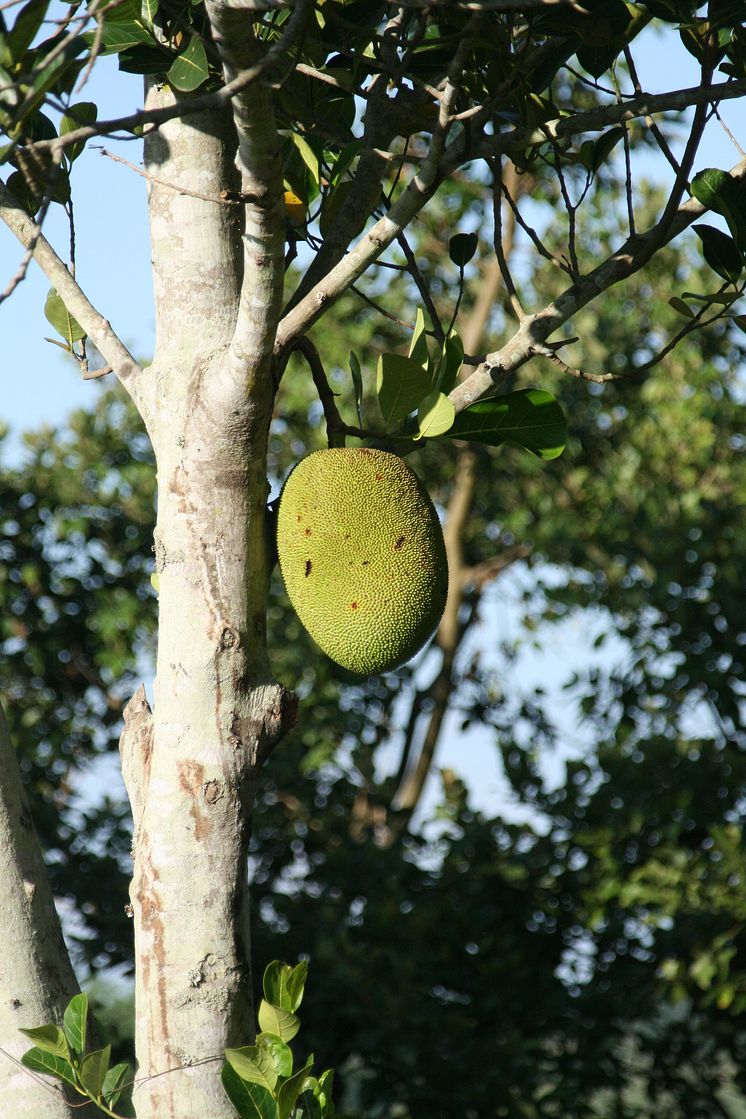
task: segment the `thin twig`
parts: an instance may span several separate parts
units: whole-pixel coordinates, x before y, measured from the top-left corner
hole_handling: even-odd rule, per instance
[[[494,236],[493,240],[494,248],[503,283],[505,287],[509,305],[519,323],[525,318],[525,312],[517,292],[507,260],[503,242],[502,191],[503,185],[502,158],[493,161],[492,168],[493,174],[492,197]]]
[[[362,439],[366,434],[360,429],[349,426],[343,420],[337,408],[334,394],[328,382],[321,358],[315,345],[308,336],[301,336],[293,341],[290,352],[300,352],[308,364],[322,407],[326,423],[328,444],[330,448],[344,445],[344,435],[352,435]]]
[[[125,166],[148,181],[173,191],[182,196],[193,197],[208,202],[225,205],[242,205],[248,202],[258,202],[257,198],[253,196],[248,196],[238,192],[223,192],[225,196],[217,195],[209,195],[193,191],[162,179],[154,175],[124,158],[96,145],[92,145],[92,150],[98,150],[101,155]]]
[[[415,255],[408,242],[403,230],[396,239],[407,261],[408,270],[418,290],[428,312],[433,328],[433,332],[438,343],[442,345],[446,336],[439,318],[438,312],[423,276],[416,261]]]

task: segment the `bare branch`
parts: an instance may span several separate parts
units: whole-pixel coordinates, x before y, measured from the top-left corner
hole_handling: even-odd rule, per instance
[[[104,358],[111,366],[131,394],[136,398],[136,378],[143,371],[116,334],[109,323],[93,306],[45,237],[37,224],[23,209],[15,197],[4,184],[0,183],[0,217],[24,247],[32,253],[33,257],[62,299],[69,312],[80,324]]]
[[[600,131],[612,125],[658,113],[673,111],[683,111],[694,106],[728,100],[742,96],[746,91],[746,79],[738,79],[713,85],[697,86],[659,94],[643,94],[626,100],[621,104],[611,104],[547,121],[532,129],[517,129],[483,140],[478,153],[484,158],[544,143],[551,139],[558,140],[594,131]]]
[[[452,391],[450,398],[457,412],[462,411],[477,400],[494,393],[498,385],[534,356],[540,355],[550,335],[582,308],[606,290],[637,272],[649,259],[653,252],[676,237],[705,212],[706,208],[691,198],[679,207],[672,221],[668,222],[662,241],[660,223],[644,233],[628,238],[623,245],[585,277],[569,287],[554,301],[538,312],[527,317],[513,336],[503,348],[489,355],[475,371]],[[746,158],[731,169],[730,175],[741,180],[746,179]]]

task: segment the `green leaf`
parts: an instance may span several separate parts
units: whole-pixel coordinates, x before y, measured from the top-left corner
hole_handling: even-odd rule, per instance
[[[562,452],[567,442],[567,423],[561,406],[550,393],[536,389],[522,389],[503,397],[477,402],[458,415],[448,434],[451,437],[498,446],[506,442],[522,447],[543,460],[556,459]]]
[[[462,271],[476,253],[478,245],[478,233],[459,233],[451,238],[449,244],[449,257]]]
[[[159,46],[142,44],[127,49],[119,53],[118,64],[120,71],[130,73],[146,75],[156,74],[165,76],[171,64],[173,56]]]
[[[743,258],[732,237],[710,225],[700,223],[693,226],[702,242],[704,256],[707,263],[718,275],[735,284],[738,280],[743,270]]]
[[[323,1116],[331,1116],[334,1112],[334,1107],[332,1097],[332,1093],[334,1074],[334,1069],[326,1069],[318,1079],[318,1085],[315,1093],[321,1105]]]
[[[52,1076],[64,1080],[72,1085],[77,1085],[75,1074],[69,1061],[38,1047],[25,1051],[21,1058],[21,1063],[30,1070]]]
[[[287,988],[290,999],[290,1004],[288,1009],[295,1014],[302,1002],[308,973],[308,961],[302,961],[293,967],[289,978],[287,982]]]
[[[45,303],[44,314],[50,324],[71,347],[74,342],[84,339],[87,333],[68,312],[61,298],[54,289],[50,289]]]
[[[97,1100],[101,1097],[104,1082],[109,1066],[111,1051],[111,1044],[102,1049],[94,1051],[85,1055],[79,1065],[79,1080],[92,1099]]]
[[[266,1047],[257,1045],[232,1049],[225,1049],[225,1056],[226,1060],[243,1081],[260,1085],[271,1091],[275,1088],[278,1076],[272,1056]]]
[[[417,307],[415,325],[409,351],[409,358],[424,367],[427,367],[429,362],[429,353],[427,343],[427,337],[425,327],[425,319],[422,309]]]
[[[126,49],[142,44],[153,45],[155,41],[151,31],[143,24],[142,19],[138,18],[127,21],[105,21],[101,39],[102,47],[102,54],[118,53]],[[93,44],[95,37],[95,32],[88,32],[83,37],[89,45]]]
[[[60,137],[85,125],[92,124],[97,120],[98,107],[92,102],[81,102],[70,106],[60,122]],[[85,141],[81,140],[74,143],[65,148],[65,154],[70,162],[74,161],[84,149]]]
[[[236,1109],[241,1119],[279,1119],[277,1103],[269,1090],[261,1085],[244,1081],[227,1062],[221,1070],[221,1078],[225,1091]]]
[[[336,159],[333,165],[330,177],[330,183],[335,184],[352,164],[364,145],[363,139],[355,139],[343,147]]]
[[[619,125],[610,129],[601,136],[593,145],[593,151],[592,164],[589,169],[595,172],[602,164],[606,162],[613,150],[619,142],[623,138],[625,130]]]
[[[698,173],[691,182],[691,194],[705,206],[724,217],[738,249],[742,254],[746,254],[746,183],[721,170],[710,168]]]
[[[263,999],[260,1004],[258,1015],[258,1020],[261,1031],[275,1035],[286,1042],[292,1039],[298,1032],[300,1025],[298,1018],[290,1012],[279,1007],[274,1006]]]
[[[361,369],[359,361],[354,351],[350,351],[349,360],[349,364],[353,383],[356,411],[359,427],[364,428],[362,411],[363,391],[363,385]]]
[[[463,361],[464,354],[463,343],[458,335],[453,330],[450,335],[444,342],[441,359],[436,372],[434,388],[448,394],[456,384]]]
[[[108,1107],[113,1110],[130,1078],[130,1067],[125,1061],[111,1067],[107,1072],[104,1079],[102,1089],[102,1095]]]
[[[17,14],[13,26],[8,33],[6,43],[8,51],[13,62],[17,64],[22,61],[23,56],[31,44],[45,19],[49,5],[48,0],[30,0]]]
[[[694,313],[688,305],[681,298],[674,296],[669,299],[668,302],[671,307],[679,313],[690,319],[695,318]]]
[[[279,1119],[288,1119],[292,1113],[298,1096],[304,1089],[310,1081],[310,1071],[312,1067],[312,1060],[310,1056],[305,1067],[299,1070],[281,1085],[278,1092],[278,1101]]]
[[[31,1039],[37,1047],[47,1053],[66,1059],[70,1056],[67,1039],[63,1030],[58,1025],[48,1024],[36,1028],[20,1029],[20,1032]]]
[[[436,391],[430,394],[421,402],[418,412],[419,430],[416,438],[433,438],[443,434],[451,428],[455,419],[455,410],[453,404],[445,394]]]
[[[195,35],[190,40],[183,52],[178,56],[167,72],[167,80],[172,87],[182,92],[190,92],[195,90],[208,78],[209,70],[205,48],[201,40]]]
[[[321,1103],[319,1099],[313,1091],[305,1090],[298,1096],[295,1104],[296,1110],[296,1115],[305,1119],[323,1119],[323,1115]]]
[[[141,7],[141,16],[144,22],[149,26],[153,25],[158,12],[158,0],[142,0]]]
[[[84,992],[73,997],[64,1012],[63,1025],[65,1035],[71,1049],[81,1057],[85,1051],[86,1043],[86,1033],[88,1010],[88,996]]]
[[[266,1033],[260,1033],[257,1038],[257,1044],[268,1053],[277,1076],[285,1079],[292,1075],[293,1065],[293,1055],[288,1045],[277,1036]]]
[[[267,1002],[284,1010],[294,1011],[293,997],[289,987],[294,970],[289,964],[278,961],[273,961],[266,967],[263,978],[263,993]],[[302,964],[298,966],[305,970],[299,973],[304,985],[307,972],[307,964]]]
[[[319,180],[319,161],[317,156],[308,142],[303,136],[293,131],[290,135],[293,143],[299,154],[312,176],[314,181],[318,186]]]
[[[379,404],[386,428],[388,431],[413,411],[430,390],[430,381],[427,371],[417,362],[409,358],[393,354],[384,354],[379,357],[377,375],[377,392]]]

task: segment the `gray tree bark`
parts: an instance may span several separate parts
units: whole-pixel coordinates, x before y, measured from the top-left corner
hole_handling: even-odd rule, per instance
[[[20,1064],[21,1055],[34,1044],[18,1030],[53,1022],[60,1025],[67,1002],[80,990],[68,957],[37,838],[23,789],[15,752],[10,741],[4,715],[0,707],[0,911],[3,921],[3,940],[0,967],[0,1110],[11,1119],[71,1119],[80,1114],[80,1108],[71,1106],[59,1085],[33,1073]]]

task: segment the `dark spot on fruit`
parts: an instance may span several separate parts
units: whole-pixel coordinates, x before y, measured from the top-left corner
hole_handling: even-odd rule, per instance
[[[350,534],[348,533],[344,535],[344,540],[346,540],[350,539]]]
[[[357,601],[353,601],[351,604],[351,608],[354,610],[358,609],[359,605]]]
[[[369,565],[370,560],[364,560],[363,562],[362,560],[362,565],[365,566]]]
[[[302,515],[298,514],[296,519],[299,524],[302,520]]]
[[[397,540],[395,544],[395,550],[400,550],[404,542],[405,538],[402,534]]]
[[[305,536],[308,537],[313,534],[311,529],[307,527],[304,531]]]
[[[312,563],[310,559],[308,559],[305,564],[305,576],[307,577],[310,575],[312,567]]]
[[[383,474],[378,472],[375,476],[375,481],[379,481],[383,479]]]

